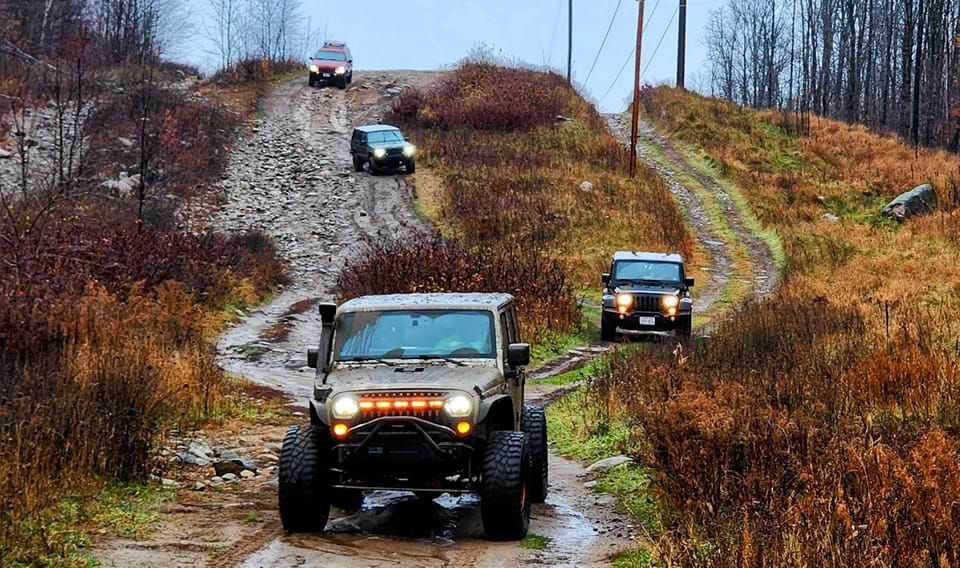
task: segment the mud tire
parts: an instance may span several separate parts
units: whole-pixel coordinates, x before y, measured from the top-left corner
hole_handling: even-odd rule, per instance
[[[544,411],[541,407],[530,405],[524,405],[522,410],[521,423],[523,432],[527,435],[528,445],[531,458],[530,474],[528,486],[528,499],[533,503],[544,503],[548,493],[548,441],[546,420]]]
[[[677,334],[682,337],[690,337],[692,334],[692,316],[687,316],[678,318]]]
[[[278,503],[282,527],[288,532],[322,532],[329,518],[330,502],[329,490],[325,485],[325,461],[327,453],[323,450],[324,442],[321,430],[315,426],[291,426],[284,437],[280,456],[278,476]]]
[[[379,175],[380,171],[375,164],[373,158],[371,157],[368,161],[369,171],[370,175],[374,176]]]
[[[353,167],[355,172],[362,172],[363,170],[363,161],[357,157],[353,157]]]
[[[336,86],[341,89],[346,89],[347,85],[347,81],[345,76],[339,77],[341,78],[336,79]]]
[[[405,165],[406,169],[406,173],[411,174],[415,173],[416,169],[415,161],[413,160],[408,160]]]
[[[519,540],[527,536],[530,514],[530,502],[527,488],[530,466],[530,459],[526,434],[515,431],[493,431],[487,441],[483,464],[480,493],[481,499],[480,505],[482,522],[486,536],[489,540],[500,541]]]
[[[616,322],[608,320],[610,319],[602,315],[601,320],[601,340],[612,342],[616,340]]]

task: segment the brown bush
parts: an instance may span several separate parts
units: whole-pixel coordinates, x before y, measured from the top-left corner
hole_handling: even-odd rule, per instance
[[[506,292],[514,295],[519,309],[522,331],[530,341],[545,333],[558,333],[570,330],[578,323],[577,303],[561,267],[557,262],[547,260],[538,251],[518,245],[479,249],[470,251],[438,235],[410,240],[383,240],[370,244],[362,260],[347,267],[338,278],[339,300],[344,300],[366,294],[429,292]]]

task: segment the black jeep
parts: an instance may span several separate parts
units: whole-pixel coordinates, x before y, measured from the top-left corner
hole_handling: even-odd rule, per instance
[[[374,175],[387,168],[394,169],[404,165],[407,173],[415,173],[415,157],[416,149],[414,145],[408,142],[398,128],[390,125],[377,124],[357,127],[353,132],[350,150],[355,171],[359,172],[363,170],[363,165],[368,164],[370,173]]]
[[[602,340],[614,341],[618,333],[635,334],[672,331],[683,336],[690,336],[692,327],[692,300],[688,292],[694,284],[694,278],[685,276],[683,258],[678,254],[618,251],[614,254],[610,272],[602,275],[604,285],[601,330]]]

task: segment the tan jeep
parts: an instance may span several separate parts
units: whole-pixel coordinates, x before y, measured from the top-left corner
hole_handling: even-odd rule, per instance
[[[319,348],[308,350],[308,363],[317,369],[313,398],[310,402],[310,426],[292,426],[284,437],[279,470],[279,509],[284,528],[289,532],[322,531],[327,523],[331,503],[348,509],[361,507],[364,489],[408,490],[425,497],[448,493],[478,493],[481,498],[481,517],[487,538],[499,540],[522,539],[527,533],[531,503],[545,501],[547,490],[547,434],[543,409],[524,404],[524,367],[529,361],[529,345],[520,342],[515,304],[512,295],[483,293],[368,295],[339,305],[320,304],[322,328]]]

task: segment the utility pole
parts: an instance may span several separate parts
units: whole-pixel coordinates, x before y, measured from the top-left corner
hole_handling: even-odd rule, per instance
[[[684,89],[685,59],[686,14],[687,8],[687,0],[680,0],[679,11],[678,51],[677,70],[677,77],[676,84],[677,88]]]
[[[572,58],[573,36],[573,0],[568,0],[568,50],[567,73],[567,78],[568,84],[572,85]]]
[[[639,0],[637,36],[635,52],[635,70],[634,89],[632,107],[632,121],[631,134],[630,157],[630,177],[634,178],[636,174],[637,162],[637,146],[639,111],[639,90],[641,67],[641,54],[644,8],[644,0]]]

